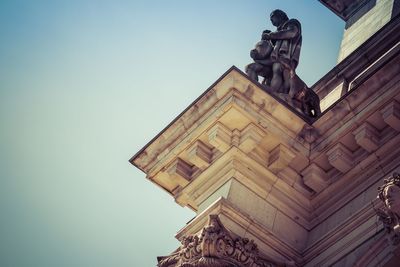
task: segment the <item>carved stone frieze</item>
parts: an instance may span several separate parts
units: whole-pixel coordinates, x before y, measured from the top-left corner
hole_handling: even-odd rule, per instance
[[[379,218],[382,222],[393,245],[397,245],[400,244],[400,175],[397,173],[393,173],[389,178],[384,180],[384,185],[378,188],[379,193],[378,198],[384,202],[384,208],[377,210],[377,214]]]
[[[181,241],[182,245],[171,255],[163,257],[158,257],[158,266],[161,267],[276,267],[276,264],[259,256],[259,252],[257,246],[254,241],[246,238],[237,237],[223,226],[217,215],[210,215],[208,223],[203,229],[199,235],[192,235],[184,237]]]

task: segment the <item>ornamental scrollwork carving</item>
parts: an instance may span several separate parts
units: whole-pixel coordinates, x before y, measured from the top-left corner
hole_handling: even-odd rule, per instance
[[[390,177],[384,180],[384,184],[378,188],[378,197],[384,204],[384,208],[378,209],[376,212],[378,217],[383,224],[386,231],[392,244],[397,246],[400,242],[400,175],[397,173],[393,173]]]
[[[210,215],[208,224],[203,229],[199,235],[193,235],[182,238],[180,248],[169,256],[165,257],[158,257],[158,267],[276,267],[275,264],[259,256],[259,252],[257,246],[254,241],[246,238],[236,237],[223,226],[217,215]]]

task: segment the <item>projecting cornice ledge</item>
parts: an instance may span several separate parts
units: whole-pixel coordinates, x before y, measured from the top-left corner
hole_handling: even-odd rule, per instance
[[[257,246],[253,240],[236,236],[225,228],[222,224],[217,215],[210,215],[208,223],[203,229],[200,234],[187,236],[182,238],[182,244],[175,252],[168,256],[158,257],[158,267],[192,267],[196,266],[201,267],[274,267],[282,266],[275,263],[260,256]]]
[[[169,192],[174,195],[189,184],[231,147],[235,146],[246,153],[251,153],[262,147],[262,154],[258,157],[263,164],[269,164],[273,171],[277,172],[282,168],[280,164],[282,160],[298,162],[306,159],[310,144],[308,135],[304,133],[304,129],[311,126],[309,120],[298,110],[286,103],[284,99],[258,84],[237,68],[233,66],[208,89],[130,160],[131,163],[146,173],[148,178]],[[268,151],[272,152],[270,159],[265,155]],[[287,154],[290,158],[283,158]],[[296,164],[300,166],[308,163]]]
[[[318,0],[324,5],[341,18],[346,21],[356,12],[364,5],[365,5],[367,1],[363,0]]]

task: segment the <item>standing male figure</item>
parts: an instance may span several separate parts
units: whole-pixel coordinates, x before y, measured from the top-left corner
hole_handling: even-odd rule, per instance
[[[281,10],[277,9],[270,14],[270,18],[273,25],[277,27],[277,30],[273,32],[268,31],[264,31],[262,38],[264,40],[271,40],[274,46],[274,48],[270,55],[272,63],[272,73],[273,71],[270,87],[279,93],[284,93],[288,94],[292,85],[292,81],[295,76],[295,70],[299,62],[302,39],[301,29],[301,25],[299,21],[295,19],[289,19],[286,14],[286,13]]]

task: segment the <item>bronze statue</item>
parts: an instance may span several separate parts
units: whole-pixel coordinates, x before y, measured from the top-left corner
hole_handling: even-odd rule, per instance
[[[288,94],[291,86],[291,80],[295,75],[295,70],[298,64],[302,40],[301,29],[301,25],[299,21],[295,19],[289,19],[284,11],[277,9],[271,13],[270,18],[273,25],[278,29],[274,32],[267,30],[263,32],[261,41],[257,44],[255,49],[250,53],[255,62],[250,64],[246,67],[246,71],[249,76],[257,80],[256,75],[263,76],[266,80],[270,79],[270,83],[269,85],[275,92]],[[272,75],[263,75],[267,72],[272,72]]]
[[[262,84],[268,86],[273,92],[278,93],[289,94],[291,103],[295,107],[299,109],[306,115],[310,117],[318,117],[321,113],[320,108],[319,97],[296,75],[295,70],[298,66],[302,41],[301,29],[301,25],[299,21],[295,19],[289,19],[284,11],[277,9],[270,14],[270,18],[273,25],[277,27],[276,31],[272,32],[266,29],[262,34],[261,40],[256,44],[255,49],[251,50],[250,55],[254,62],[247,65],[245,71],[250,78],[258,81],[258,76],[263,77]]]
[[[264,78],[261,84],[270,85],[271,80],[272,76],[272,67],[273,63],[270,57],[272,50],[273,52],[274,46],[270,40],[265,40],[261,39],[256,45],[254,49],[250,51],[250,57],[253,58],[254,62],[247,65],[245,70],[249,77],[257,81],[258,81],[258,75]]]

